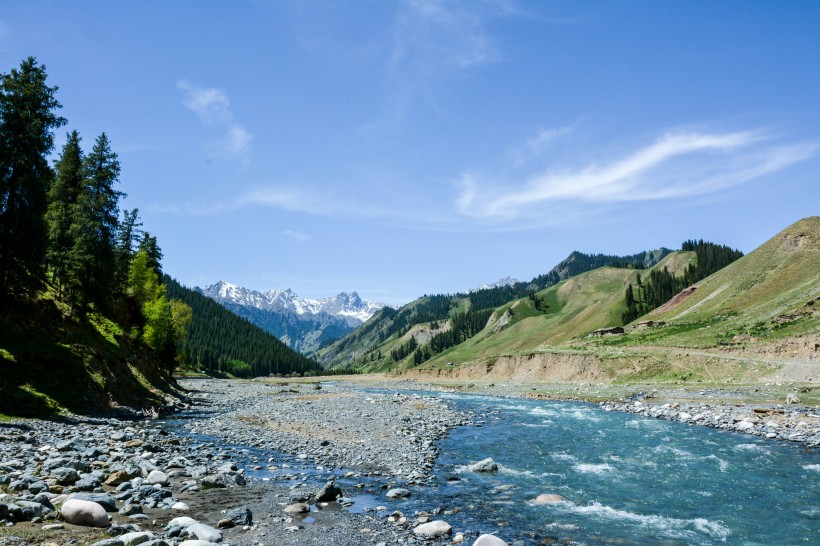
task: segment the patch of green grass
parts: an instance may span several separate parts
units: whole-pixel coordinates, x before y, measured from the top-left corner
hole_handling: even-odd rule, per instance
[[[102,530],[90,528],[84,528],[80,530],[44,531],[40,528],[43,524],[18,524],[11,527],[0,527],[0,544],[84,544],[92,544],[110,537]]]

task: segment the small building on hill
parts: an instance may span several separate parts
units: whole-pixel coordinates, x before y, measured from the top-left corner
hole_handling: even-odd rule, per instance
[[[639,322],[635,325],[635,329],[640,329],[658,327],[664,326],[666,323],[663,321],[659,321],[648,320]]]
[[[589,337],[602,337],[618,335],[622,335],[625,331],[623,327],[620,326],[601,328],[594,331],[589,334]]]

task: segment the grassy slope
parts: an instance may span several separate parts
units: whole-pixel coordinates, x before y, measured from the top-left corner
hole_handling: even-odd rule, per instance
[[[820,314],[807,312],[813,308],[806,303],[820,298],[820,217],[811,217],[795,223],[749,254],[699,283],[695,292],[681,303],[669,309],[660,308],[643,318],[667,321],[669,326],[654,331],[626,337],[633,343],[694,347],[706,347],[730,340],[736,335],[745,334],[762,338],[776,339],[820,330]],[[795,315],[795,319],[777,323],[771,320],[782,315]]]
[[[456,363],[472,362],[489,359],[504,354],[530,352],[546,346],[558,346],[569,341],[585,337],[590,332],[596,329],[620,324],[621,314],[624,310],[624,291],[628,283],[636,283],[639,270],[604,267],[571,278],[541,292],[536,295],[549,306],[545,313],[536,310],[527,297],[498,308],[494,313],[497,320],[507,313],[511,313],[509,323],[502,329],[491,323],[481,332],[463,343],[444,352],[425,363],[424,367],[441,367],[449,362]],[[678,252],[669,255],[654,267],[661,269],[667,266],[671,272],[682,271],[694,258],[694,252]]]
[[[17,309],[4,309],[0,316],[0,413],[19,416],[47,416],[67,410],[77,413],[97,412],[121,405],[138,408],[162,403],[162,390],[171,391],[173,387],[160,371],[159,364],[129,341],[117,325],[103,317],[92,315],[87,322],[80,323],[67,317],[55,301],[46,297]]]
[[[636,320],[664,320],[668,325],[658,328],[633,330],[622,336],[606,338],[588,338],[585,334],[597,328],[619,324],[625,285],[636,281],[637,271],[611,268],[603,268],[576,276],[539,294],[550,306],[546,314],[536,311],[528,299],[519,300],[498,309],[495,314],[496,320],[509,310],[513,312],[509,325],[500,330],[492,324],[468,341],[441,354],[424,364],[422,368],[443,368],[448,363],[493,363],[499,356],[535,354],[545,352],[592,354],[601,359],[601,364],[616,381],[712,381],[729,379],[742,381],[770,373],[772,368],[755,357],[755,341],[779,343],[820,334],[820,219],[815,217],[797,222],[748,255],[699,283],[693,295],[671,308],[661,308]],[[656,266],[678,274],[696,258],[693,252],[678,252],[668,256]],[[751,338],[752,346],[738,344],[736,336],[745,334]],[[776,352],[763,359],[781,359]]]

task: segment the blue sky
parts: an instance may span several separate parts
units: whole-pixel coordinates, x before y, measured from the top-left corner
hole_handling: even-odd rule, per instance
[[[509,275],[525,280],[548,270],[571,252],[632,253],[700,237],[748,252],[799,218],[820,214],[820,3],[751,1],[637,2],[396,1],[254,2],[75,2],[5,1],[0,9],[0,70],[6,71],[31,54],[46,66],[69,124],[59,135],[60,146],[67,130],[78,129],[88,150],[99,132],[106,131],[123,164],[120,189],[129,194],[122,206],[139,209],[145,227],[159,238],[167,272],[189,286],[225,280],[260,290],[290,287],[304,297],[321,297],[355,289],[365,298],[397,304],[427,293],[456,292]]]

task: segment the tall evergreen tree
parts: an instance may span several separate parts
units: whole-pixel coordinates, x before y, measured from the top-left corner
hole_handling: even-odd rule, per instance
[[[48,86],[45,66],[39,65],[33,56],[22,61],[20,68],[0,76],[0,296],[38,287],[42,282],[47,243],[47,230],[45,220],[47,197],[53,174],[46,158],[54,146],[54,130],[67,122],[54,112],[61,106],[54,96],[58,88]]]
[[[145,252],[148,257],[148,261],[149,265],[158,275],[162,275],[161,262],[163,255],[161,250],[157,242],[157,238],[149,233],[148,232],[144,232],[138,248],[139,251]]]
[[[72,131],[68,136],[60,157],[55,165],[56,175],[48,196],[48,207],[46,217],[48,226],[49,240],[47,257],[48,265],[60,294],[71,300],[80,288],[78,281],[78,264],[74,263],[72,230],[76,221],[77,206],[80,196],[84,190],[83,153],[80,144],[81,139],[77,131]]]
[[[82,279],[83,293],[101,310],[109,309],[115,286],[116,262],[116,247],[118,224],[118,201],[125,194],[113,188],[118,181],[120,172],[120,165],[116,154],[111,150],[109,140],[103,132],[97,139],[91,153],[86,156],[84,163],[85,188],[78,201],[78,208],[75,239],[75,259],[84,264],[84,275]]]
[[[119,227],[116,246],[116,262],[115,289],[118,294],[125,294],[127,287],[129,270],[134,251],[135,244],[138,239],[141,232],[139,228],[143,225],[139,220],[139,213],[138,209],[126,210],[121,211],[123,217]]]

